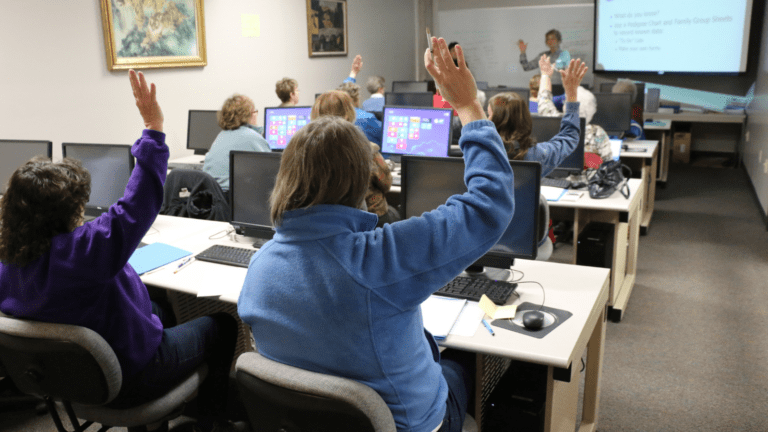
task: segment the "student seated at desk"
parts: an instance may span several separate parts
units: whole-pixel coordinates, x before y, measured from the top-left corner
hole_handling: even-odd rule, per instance
[[[356,77],[363,65],[362,57],[358,54],[353,61],[350,74],[337,89],[346,92],[351,98],[355,108],[356,118],[355,123],[365,134],[369,141],[381,146],[382,142],[383,127],[382,122],[377,119],[375,115],[360,108],[360,86],[356,84]]]
[[[487,121],[477,98],[474,78],[466,67],[461,47],[457,47],[459,67],[455,67],[444,40],[433,38],[434,61],[427,49],[424,63],[443,95],[459,113],[464,126],[461,143],[466,163],[465,176],[468,192],[448,199],[447,204],[423,215],[375,229],[376,216],[361,210],[370,176],[370,145],[362,133],[348,122],[336,117],[319,117],[297,132],[284,152],[271,201],[271,213],[277,234],[253,256],[238,302],[238,315],[251,326],[258,351],[265,357],[304,369],[354,379],[367,385],[379,393],[390,408],[399,431],[427,432],[440,431],[460,431],[474,392],[474,353],[446,350],[441,354],[433,337],[424,329],[420,304],[489,250],[507,229],[514,209],[514,179],[502,142],[492,122]]]
[[[529,81],[529,91],[530,95],[529,100],[529,109],[532,114],[538,114],[538,94],[540,86],[541,74],[535,74]],[[555,105],[558,110],[562,110],[566,95],[562,94],[563,95],[554,96],[552,99]]]
[[[600,156],[603,161],[612,159],[609,137],[603,128],[597,125],[589,124],[597,110],[596,100],[593,94],[588,90],[580,86],[577,89],[576,97],[579,102],[579,113],[580,117],[585,117],[586,121],[585,136],[585,153],[594,153]],[[552,64],[546,56],[542,56],[539,60],[540,66],[542,73],[540,91],[539,89],[538,115],[552,117],[561,115],[553,102],[551,86],[551,77],[555,70]]]
[[[217,182],[225,193],[229,190],[229,183],[230,151],[239,151],[270,152],[269,144],[254,128],[259,114],[251,99],[243,95],[235,94],[226,100],[217,115],[218,123],[222,130],[217,136],[206,156],[202,170],[211,175]]]
[[[542,176],[546,176],[568,157],[578,145],[579,137],[579,103],[576,98],[577,89],[587,69],[586,65],[579,60],[571,60],[568,66],[560,72],[562,76],[566,96],[565,113],[562,118],[560,132],[547,142],[536,143],[531,135],[532,129],[532,121],[527,103],[515,92],[500,93],[492,97],[488,104],[488,117],[495,125],[504,143],[505,148],[510,159],[516,160],[539,161],[542,166]]]
[[[276,82],[276,93],[281,101],[280,108],[296,106],[299,102],[299,89],[297,80],[286,77]]]
[[[371,172],[369,185],[365,197],[365,203],[368,211],[377,215],[379,219],[376,227],[381,227],[386,223],[391,223],[401,220],[397,209],[388,206],[385,195],[390,189],[392,185],[392,176],[389,167],[381,155],[379,146],[370,142],[372,155],[371,162]],[[355,120],[355,111],[351,99],[347,93],[340,91],[328,91],[317,98],[310,115],[312,121],[326,115],[341,117],[353,124]]]
[[[163,131],[163,115],[156,100],[154,83],[149,88],[143,75],[130,70],[129,75],[135,99],[146,128],[131,150],[137,160],[123,197],[106,212],[91,222],[83,224],[83,212],[91,190],[90,175],[77,160],[69,159],[54,163],[47,159],[33,159],[16,170],[2,199],[0,238],[0,312],[20,318],[87,327],[102,336],[114,351],[120,364],[124,384],[112,405],[134,406],[163,394],[188,376],[204,362],[208,362],[209,374],[199,389],[200,425],[207,430],[222,425],[228,390],[228,374],[233,357],[237,331],[236,321],[229,314],[216,314],[164,329],[156,304],[151,302],[146,288],[128,261],[155,219],[162,204],[169,152]]]
[[[635,105],[637,98],[637,87],[633,81],[626,79],[619,79],[612,88],[612,93],[627,93],[631,94],[631,104]],[[625,136],[630,136],[643,141],[645,138],[644,132],[642,126],[636,121],[633,118],[630,122],[630,129],[625,132]]]

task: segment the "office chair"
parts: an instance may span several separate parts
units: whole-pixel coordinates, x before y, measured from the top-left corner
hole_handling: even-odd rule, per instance
[[[252,429],[267,432],[323,432],[327,431],[342,432],[394,432],[396,428],[392,414],[385,402],[373,389],[354,380],[308,371],[270,360],[255,352],[248,352],[239,356],[236,363],[236,377],[242,400],[246,408]]]
[[[59,432],[67,432],[57,411],[57,405],[64,408],[75,431],[84,431],[95,422],[104,426],[99,431],[105,431],[112,427],[127,427],[130,432],[147,431],[147,425],[161,424],[181,414],[186,401],[193,397],[207,372],[207,366],[200,367],[186,379],[163,396],[137,406],[125,408],[116,408],[108,406],[118,394],[122,385],[122,378],[120,366],[113,350],[101,336],[88,328],[72,325],[46,323],[0,316],[0,361],[8,376],[22,392],[42,398]],[[82,425],[78,419],[86,420]]]
[[[164,187],[163,203],[159,213],[165,215],[229,222],[231,212],[227,196],[218,183],[211,175],[203,171],[182,169],[177,168],[170,171],[167,177]]]
[[[548,202],[544,195],[540,195],[539,204],[539,216],[537,237],[539,239],[536,261],[547,261],[551,257],[553,250],[553,244],[551,239],[548,234],[549,234],[550,219]]]

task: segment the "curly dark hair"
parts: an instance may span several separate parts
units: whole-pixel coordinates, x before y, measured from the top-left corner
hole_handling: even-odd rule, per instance
[[[10,178],[5,193],[0,201],[0,261],[9,264],[24,266],[47,252],[50,248],[52,238],[59,234],[70,232],[80,225],[84,208],[89,199],[91,188],[91,176],[78,160],[67,158],[60,162],[54,163],[45,157],[35,157],[17,169]]]

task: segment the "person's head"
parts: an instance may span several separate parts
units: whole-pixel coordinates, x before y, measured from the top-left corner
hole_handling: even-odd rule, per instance
[[[529,85],[530,97],[533,98],[537,98],[538,96],[538,91],[540,86],[541,74],[535,74],[529,81]]]
[[[270,198],[271,218],[274,225],[278,226],[282,224],[283,215],[286,211],[326,204],[342,205],[354,208],[360,208],[364,201],[370,178],[371,146],[362,131],[351,123],[339,117],[322,115],[297,131],[283,153],[279,170],[273,191]]]
[[[91,188],[91,179],[89,173],[78,160],[67,158],[54,164],[49,158],[36,157],[24,164],[15,171],[8,182],[5,194],[0,201],[0,262],[23,266],[43,255],[50,249],[52,238],[57,235],[70,232],[82,224],[85,206],[89,199]]]
[[[637,97],[637,87],[632,80],[626,79],[619,79],[616,83],[612,88],[612,93],[627,93],[631,94],[631,103],[634,104]]]
[[[370,76],[367,81],[366,88],[370,94],[383,93],[385,89],[385,79],[380,76]]]
[[[344,92],[348,94],[352,100],[354,107],[360,107],[361,102],[360,101],[360,86],[354,83],[345,82],[336,89]]]
[[[529,109],[528,101],[524,101],[517,93],[511,92],[497,94],[490,99],[488,105],[488,114],[489,118],[495,125],[499,134],[502,138],[507,154],[514,159],[522,159],[530,148],[536,145],[531,136],[532,128],[532,121]]]
[[[457,56],[456,52],[455,47],[459,43],[454,41],[448,44],[449,51],[451,55],[455,62],[457,60]]]
[[[316,100],[312,108],[310,116],[311,120],[315,120],[320,117],[326,115],[341,117],[350,122],[354,123],[356,119],[356,115],[351,97],[347,93],[337,90],[333,90],[321,94]]]
[[[592,92],[581,86],[577,87],[577,100],[580,104],[579,111],[579,116],[586,118],[586,124],[590,124],[593,117],[596,112],[597,108],[597,102],[596,98]]]
[[[290,102],[297,104],[299,99],[299,93],[298,82],[294,79],[286,77],[276,82],[276,93],[280,99],[283,103]]]
[[[235,94],[225,101],[221,108],[217,113],[217,117],[218,125],[224,130],[235,130],[248,123],[255,124],[256,122],[257,111],[252,100],[246,96]]]
[[[556,29],[552,29],[545,34],[545,42],[548,47],[552,50],[558,48],[562,41],[562,37],[560,32]]]

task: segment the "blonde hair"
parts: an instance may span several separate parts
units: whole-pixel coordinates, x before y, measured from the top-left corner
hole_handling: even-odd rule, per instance
[[[360,86],[351,82],[347,82],[338,87],[337,90],[345,92],[351,97],[354,107],[360,107]]]
[[[221,109],[217,113],[217,117],[218,125],[224,130],[233,130],[237,129],[243,125],[247,124],[255,108],[253,101],[248,97],[238,94],[234,94],[225,101]]]
[[[331,116],[322,116],[303,127],[294,135],[283,153],[280,167],[270,201],[272,222],[276,226],[281,225],[284,212],[325,204],[345,205],[349,207],[358,208],[362,205],[368,186],[370,175],[371,148],[369,142],[360,130],[351,123],[339,117]]]
[[[341,117],[350,122],[354,123],[356,119],[356,115],[351,97],[347,93],[337,90],[333,90],[322,94],[316,99],[311,111],[310,117],[313,121],[321,116],[328,115]]]
[[[632,80],[624,79],[619,79],[616,83],[612,88],[612,93],[627,93],[631,94],[631,104],[634,104],[637,97],[637,87]]]
[[[288,102],[291,97],[291,93],[293,93],[298,86],[297,80],[290,78],[286,77],[276,82],[276,93],[282,102]]]
[[[529,86],[530,96],[535,98],[538,96],[538,92],[540,85],[541,74],[535,74],[529,81]]]
[[[503,141],[506,150],[509,157],[513,159],[520,160],[524,157],[528,150],[536,144],[531,136],[532,128],[532,121],[530,113],[528,101],[524,101],[517,93],[511,92],[497,94],[490,99],[489,104],[492,110],[492,115],[490,119],[495,125],[499,134]],[[519,145],[519,148],[515,148],[516,141]]]

